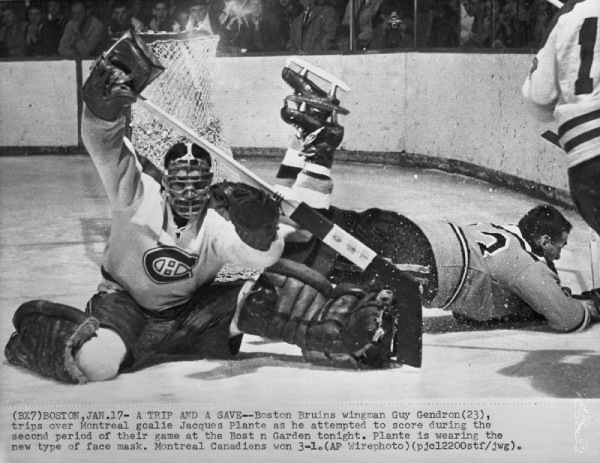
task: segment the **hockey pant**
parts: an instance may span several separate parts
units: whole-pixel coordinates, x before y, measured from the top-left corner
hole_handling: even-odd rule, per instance
[[[579,213],[586,223],[600,235],[600,155],[587,161],[573,167],[568,170],[568,174],[570,190],[573,201]]]

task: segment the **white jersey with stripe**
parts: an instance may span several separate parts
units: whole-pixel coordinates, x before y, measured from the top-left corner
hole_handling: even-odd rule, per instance
[[[587,327],[591,320],[586,306],[580,301],[567,296],[562,290],[558,276],[547,264],[544,259],[534,254],[516,226],[502,226],[490,224],[480,224],[461,226],[446,222],[416,222],[426,235],[433,248],[438,275],[438,293],[428,306],[450,310],[477,321],[482,321],[514,315],[521,317],[538,313],[548,320],[551,327],[560,331],[573,331]]]
[[[103,182],[113,208],[113,214],[110,237],[104,253],[102,274],[103,278],[98,290],[125,290],[143,307],[152,310],[162,310],[184,303],[203,285],[213,280],[226,263],[260,270],[277,262],[283,250],[283,238],[279,235],[268,250],[263,252],[246,245],[238,236],[233,225],[212,209],[208,209],[203,220],[194,221],[183,228],[177,227],[165,194],[156,178],[145,171],[137,158],[123,142],[124,123],[122,119],[114,123],[102,121],[95,117],[85,108],[82,124],[82,137]]]
[[[570,0],[560,10],[551,23],[551,29],[544,45],[535,58],[530,72],[523,87],[523,95],[538,105],[554,108],[554,116],[559,125],[559,142],[569,156],[569,168],[600,155],[600,26],[598,18],[600,14],[600,0]]]

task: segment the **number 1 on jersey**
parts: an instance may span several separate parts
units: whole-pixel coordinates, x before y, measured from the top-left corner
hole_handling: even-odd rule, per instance
[[[592,93],[593,89],[593,80],[590,76],[594,54],[595,43],[597,38],[598,22],[598,17],[592,17],[584,19],[579,34],[579,43],[581,47],[580,52],[580,64],[578,78],[575,83],[575,95],[586,94]]]

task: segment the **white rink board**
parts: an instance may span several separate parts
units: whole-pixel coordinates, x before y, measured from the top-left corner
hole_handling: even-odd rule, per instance
[[[340,150],[388,153],[393,157],[402,152],[467,162],[561,189],[567,190],[566,159],[562,151],[540,137],[546,129],[557,130],[554,125],[542,124],[532,119],[521,96],[521,87],[530,65],[531,55],[427,53],[394,53],[396,54],[324,55],[303,57],[348,83],[352,90],[347,94],[340,92],[342,104],[352,112],[339,118],[346,131]],[[77,144],[77,93],[74,61],[9,62],[0,62],[0,146],[16,147],[31,146],[72,146]],[[287,56],[221,57],[215,60],[214,79],[214,112],[221,118],[225,137],[233,147],[252,148],[286,148],[290,135],[289,128],[281,120],[279,114],[284,98],[291,90],[280,77]],[[91,62],[82,62],[83,79],[87,76]]]
[[[403,152],[467,162],[561,189],[567,189],[566,158],[560,149],[540,137],[546,129],[556,130],[556,126],[537,122],[530,115],[521,94],[521,88],[532,59],[531,55],[485,54],[397,53],[399,54],[326,55],[302,57],[346,82],[351,88],[350,93],[339,92],[342,105],[352,112],[339,118],[345,129],[341,150],[388,152],[392,155]],[[226,137],[233,147],[280,148],[287,146],[289,130],[278,116],[284,97],[292,91],[280,78],[281,69],[285,64],[285,56],[264,57],[222,58],[216,59],[215,80],[215,112],[221,117]]]
[[[0,146],[20,147],[25,146],[76,146],[78,142],[76,63],[72,61],[25,61],[0,63]]]

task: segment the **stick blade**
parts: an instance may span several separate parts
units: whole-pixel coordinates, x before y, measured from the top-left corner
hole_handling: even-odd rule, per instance
[[[334,250],[374,277],[385,287],[393,291],[398,306],[397,325],[396,357],[398,363],[420,368],[422,361],[422,312],[421,295],[418,284],[411,279],[391,263],[379,256],[373,251],[329,220],[304,203],[298,203],[289,215],[290,219],[294,221],[302,227],[310,232]]]
[[[399,308],[397,322],[397,329],[395,343],[396,362],[418,368],[422,366],[422,304],[418,285],[392,264],[378,255],[366,269],[373,272],[381,283],[393,291]]]
[[[343,81],[317,66],[302,59],[294,56],[286,59],[286,66],[291,68],[294,65],[298,67],[303,71],[307,71],[330,83],[333,86],[341,89],[347,92],[352,89]]]

